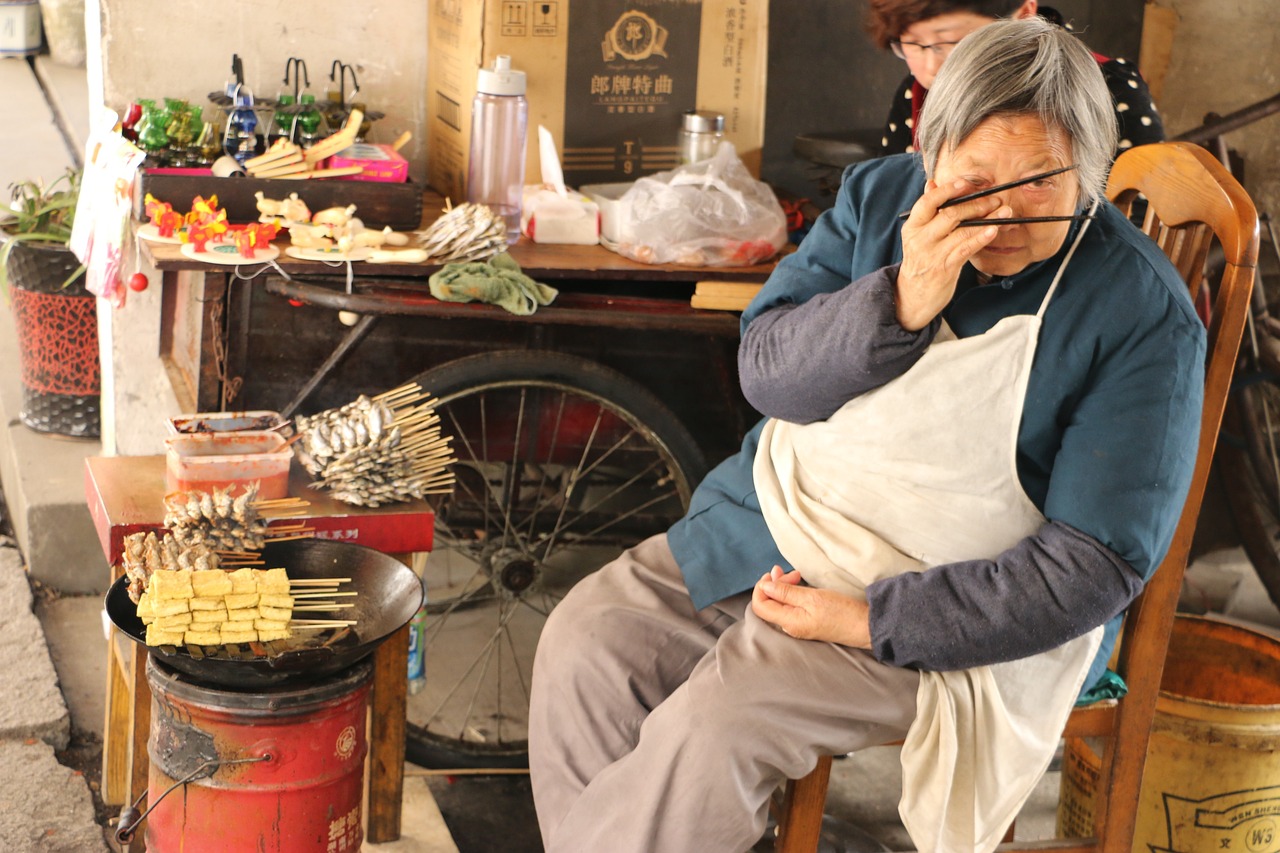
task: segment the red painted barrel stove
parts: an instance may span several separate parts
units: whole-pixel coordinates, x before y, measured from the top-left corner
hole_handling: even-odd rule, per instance
[[[145,838],[148,851],[277,851],[281,853],[349,853],[360,849],[364,759],[366,754],[365,717],[373,666],[366,661],[318,682],[300,687],[287,685],[246,693],[206,686],[151,659],[146,674],[152,693],[148,789],[158,794],[178,784],[185,790],[156,802],[146,822]]]
[[[149,853],[351,853],[361,848],[367,710],[373,670],[367,658],[379,644],[406,625],[422,604],[422,583],[412,571],[394,558],[361,546],[324,540],[299,540],[268,545],[261,555],[268,565],[286,567],[291,578],[349,577],[353,607],[348,612],[356,625],[342,635],[299,645],[283,653],[264,655],[158,646],[150,649],[146,674],[152,694],[146,812],[139,812],[140,802],[122,811],[116,839],[127,842],[145,818],[145,843]],[[116,627],[140,643],[146,633],[121,577],[106,595],[106,610]]]

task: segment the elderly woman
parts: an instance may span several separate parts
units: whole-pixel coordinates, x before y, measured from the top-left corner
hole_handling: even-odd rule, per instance
[[[906,62],[909,72],[894,95],[881,143],[881,154],[916,151],[917,142],[915,131],[924,104],[942,63],[963,37],[1001,18],[1024,19],[1039,15],[1062,26],[1062,18],[1055,10],[1038,5],[1037,0],[870,0],[867,22],[868,33],[879,48],[888,49]],[[1110,91],[1120,132],[1116,153],[1137,145],[1161,141],[1164,137],[1163,126],[1146,84],[1136,67],[1121,58],[1113,59],[1094,52]]]
[[[818,758],[904,738],[902,819],[921,850],[992,850],[1050,760],[1071,705],[1104,672],[1120,615],[1166,552],[1190,480],[1200,408],[1205,335],[1181,281],[1160,251],[1101,196],[1116,137],[1110,100],[1097,63],[1070,33],[1039,19],[993,23],[964,41],[942,71],[920,125],[922,156],[889,156],[851,168],[837,200],[795,254],[784,259],[744,316],[739,368],[745,394],[768,418],[696,490],[687,517],[581,582],[552,614],[536,654],[530,724],[530,767],[541,828],[549,851],[742,851],[761,836],[769,793],[782,779],[808,773]]]

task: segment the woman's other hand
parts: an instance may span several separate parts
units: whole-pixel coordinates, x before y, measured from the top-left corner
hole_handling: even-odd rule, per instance
[[[760,618],[776,626],[790,636],[800,639],[830,642],[857,648],[870,648],[868,605],[864,602],[836,592],[801,585],[802,580],[799,571],[785,573],[775,565],[754,587],[752,595],[752,610]]]
[[[952,198],[972,192],[975,188],[966,180],[957,180],[942,187],[932,182],[914,206],[902,229],[903,257],[897,280],[897,319],[904,330],[915,331],[924,328],[945,308],[954,294],[960,270],[973,255],[993,241],[998,234],[998,225],[958,228],[957,224],[964,220],[1011,217],[1013,211],[993,195],[944,208],[940,206]]]

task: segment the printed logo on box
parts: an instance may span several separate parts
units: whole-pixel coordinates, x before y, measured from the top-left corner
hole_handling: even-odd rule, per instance
[[[528,35],[528,5],[527,0],[504,0],[501,12],[501,34],[505,36],[520,37]]]
[[[642,12],[632,10],[623,14],[606,34],[602,44],[603,57],[606,62],[611,62],[619,57],[631,61],[642,61],[654,55],[666,57],[665,46],[668,35],[667,30],[662,27],[650,16]]]
[[[532,29],[534,37],[556,37],[559,33],[559,2],[535,2]]]

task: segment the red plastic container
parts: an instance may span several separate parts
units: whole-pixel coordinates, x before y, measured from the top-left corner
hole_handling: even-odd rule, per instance
[[[253,482],[259,482],[258,496],[261,500],[287,497],[292,451],[285,438],[273,431],[243,431],[226,433],[201,433],[167,437],[166,487],[168,491],[210,491],[216,488],[232,487],[232,495],[239,494]]]
[[[258,692],[240,692],[206,686],[149,659],[146,674],[152,693],[147,806],[154,806],[146,821],[145,838],[148,851],[258,851],[262,853],[353,853],[361,848],[366,712],[373,666],[366,661],[310,686],[271,688]],[[192,774],[197,777],[159,799],[171,786]]]

